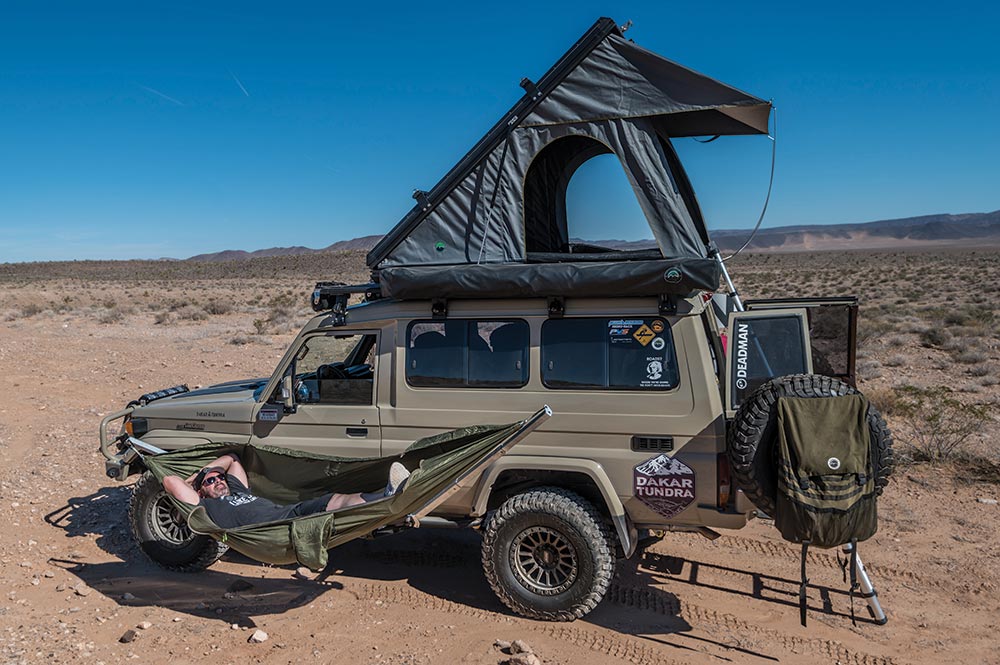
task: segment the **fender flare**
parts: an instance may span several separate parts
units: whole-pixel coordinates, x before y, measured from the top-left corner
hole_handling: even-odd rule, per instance
[[[592,460],[572,458],[535,456],[507,456],[499,460],[487,468],[482,475],[475,489],[471,513],[473,517],[481,517],[486,513],[489,498],[496,480],[503,472],[512,470],[535,471],[539,469],[579,473],[591,479],[599,490],[607,508],[626,558],[630,557],[635,551],[638,539],[638,533],[628,516],[620,498],[614,491],[613,486],[606,472],[600,464]]]

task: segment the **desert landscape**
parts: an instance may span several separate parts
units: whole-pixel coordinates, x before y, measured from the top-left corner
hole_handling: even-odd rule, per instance
[[[570,624],[536,622],[512,615],[494,596],[482,574],[476,532],[417,530],[382,539],[355,541],[331,552],[329,569],[319,575],[257,563],[231,552],[204,574],[167,573],[145,558],[132,539],[126,517],[130,486],[106,479],[96,436],[101,417],[143,393],[185,382],[193,388],[233,379],[268,375],[299,327],[309,319],[308,297],[316,280],[367,281],[363,251],[326,252],[223,261],[97,261],[0,264],[0,370],[7,392],[0,408],[0,655],[8,663],[302,663],[403,664],[533,662],[510,643],[520,639],[542,664],[649,663],[1000,663],[1000,332],[1000,249],[960,248],[748,254],[735,259],[730,268],[744,298],[857,294],[860,298],[858,385],[885,414],[896,439],[897,469],[881,501],[879,533],[859,548],[890,620],[884,627],[870,622],[861,600],[854,599],[857,626],[835,551],[810,552],[809,626],[800,627],[797,606],[799,551],[763,519],[713,542],[692,534],[669,534],[640,558],[620,564],[609,595],[593,614]]]

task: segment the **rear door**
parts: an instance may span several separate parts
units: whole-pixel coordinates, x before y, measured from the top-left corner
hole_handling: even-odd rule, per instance
[[[727,417],[733,417],[743,400],[759,387],[771,379],[785,375],[812,373],[812,361],[810,349],[806,311],[802,309],[773,309],[755,311],[735,312],[731,315],[728,330],[728,350],[726,360],[726,388],[725,392]]]
[[[381,429],[377,403],[378,343],[379,331],[352,331],[338,330],[334,332],[321,332],[304,338],[285,371],[292,379],[294,407],[290,412],[281,403],[280,387],[258,410],[250,443],[260,445],[271,445],[323,454],[351,457],[378,457],[381,453]]]

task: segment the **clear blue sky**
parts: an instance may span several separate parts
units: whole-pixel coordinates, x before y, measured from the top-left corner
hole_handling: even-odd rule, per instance
[[[778,154],[775,188],[765,226],[854,222],[944,212],[983,212],[1000,208],[1000,11],[994,3],[842,2],[811,10],[806,3],[569,2],[565,3],[371,3],[177,2],[161,3],[9,0],[0,5],[0,262],[62,259],[187,257],[195,253],[292,245],[323,247],[335,241],[387,231],[412,207],[412,188],[429,189],[519,97],[521,76],[537,79],[601,15],[635,23],[627,36],[651,50],[760,97],[773,99],[777,108]],[[711,228],[745,228],[755,222],[766,190],[770,144],[765,137],[734,137],[703,145],[684,140],[679,146]],[[619,166],[608,160],[588,165],[571,184],[571,232],[589,238],[645,236]]]

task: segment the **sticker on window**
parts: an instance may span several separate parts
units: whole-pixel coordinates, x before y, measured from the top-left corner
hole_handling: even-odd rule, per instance
[[[681,512],[695,501],[695,474],[693,470],[678,459],[662,454],[642,463],[634,468],[634,494],[640,501],[665,518],[672,518]]]

